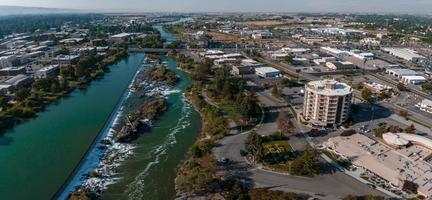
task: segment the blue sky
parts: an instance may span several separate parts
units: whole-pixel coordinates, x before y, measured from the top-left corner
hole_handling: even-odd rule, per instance
[[[389,12],[432,14],[432,0],[0,0],[0,5],[34,6],[39,7],[71,8],[76,9],[87,9],[105,11],[140,11],[145,12],[164,11],[169,12],[173,11],[186,12],[196,11],[207,12],[211,11],[215,12],[226,11],[224,12],[237,11],[270,12],[274,11],[281,12],[302,12],[306,11],[313,12]]]

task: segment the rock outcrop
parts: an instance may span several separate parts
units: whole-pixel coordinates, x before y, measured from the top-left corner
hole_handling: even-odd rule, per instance
[[[125,143],[130,142],[137,139],[143,132],[149,131],[151,122],[158,119],[158,117],[162,114],[167,110],[167,106],[165,100],[161,96],[157,98],[148,100],[136,111],[127,116],[125,120],[125,124],[118,133],[116,139],[118,142]]]

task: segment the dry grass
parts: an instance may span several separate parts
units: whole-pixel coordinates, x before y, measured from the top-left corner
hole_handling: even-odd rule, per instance
[[[279,26],[285,24],[285,22],[274,20],[265,20],[261,21],[248,21],[243,23],[246,24],[248,26],[256,28],[265,27]]]
[[[232,34],[223,33],[215,32],[209,32],[207,33],[211,35],[213,40],[218,41],[240,41],[240,36]]]

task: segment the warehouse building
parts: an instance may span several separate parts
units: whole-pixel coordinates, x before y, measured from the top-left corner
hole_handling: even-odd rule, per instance
[[[339,61],[336,61],[332,62],[328,62],[326,63],[326,67],[330,69],[328,70],[351,70],[356,68],[354,64],[350,62],[343,62]]]
[[[399,58],[415,63],[422,63],[426,62],[427,58],[421,55],[420,55],[415,51],[411,49],[405,48],[382,48],[382,51]]]
[[[417,72],[409,69],[397,68],[388,68],[390,69],[386,69],[386,73],[398,78],[402,78],[404,76],[417,76],[418,74]]]
[[[411,84],[418,85],[423,84],[428,80],[425,77],[421,76],[401,76],[403,77],[399,80],[403,83],[406,84]]]
[[[270,67],[257,67],[259,68],[255,68],[255,73],[259,76],[263,78],[277,78],[282,77],[282,73],[278,70],[274,68]]]

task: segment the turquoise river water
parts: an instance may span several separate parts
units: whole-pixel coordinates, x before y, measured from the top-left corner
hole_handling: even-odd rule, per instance
[[[145,53],[131,53],[127,59],[122,60],[110,67],[111,71],[100,80],[95,81],[84,91],[76,90],[67,97],[51,105],[36,118],[23,123],[8,131],[0,137],[0,199],[50,199],[66,181],[101,131],[105,127],[112,117],[112,111],[118,107],[118,103],[128,89],[130,83],[145,57]],[[191,83],[186,74],[176,68],[175,60],[165,57],[168,67],[174,70],[181,79],[180,83],[175,86],[167,97],[169,109],[154,126],[151,132],[144,135],[132,144],[135,148],[133,156],[125,161],[119,168],[116,177],[120,179],[115,183],[109,186],[103,197],[105,199],[172,199],[174,195],[174,187],[175,169],[184,157],[188,149],[195,140],[200,128],[200,120],[198,115],[184,98],[184,91]],[[161,31],[166,40],[171,42],[174,36]]]

